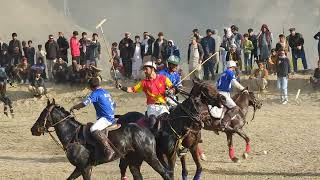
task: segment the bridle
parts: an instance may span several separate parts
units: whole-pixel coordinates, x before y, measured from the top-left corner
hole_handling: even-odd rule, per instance
[[[51,133],[55,131],[56,130],[49,130],[50,127],[54,127],[64,121],[69,119],[70,118],[74,116],[70,114],[57,122],[53,124],[52,125],[52,121],[49,121],[49,116],[51,119],[51,114],[53,110],[55,107],[55,105],[52,105],[46,108],[47,112],[45,117],[44,120],[44,124],[38,128],[38,132],[42,133],[43,134],[48,133],[55,143],[65,152],[66,152],[66,148],[62,145],[59,142]],[[48,120],[50,123],[50,125],[47,125]]]

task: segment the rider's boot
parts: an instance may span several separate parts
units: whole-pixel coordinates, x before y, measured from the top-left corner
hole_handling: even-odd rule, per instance
[[[104,149],[104,152],[107,159],[107,161],[111,161],[112,157],[113,158],[115,154],[115,152],[108,142],[108,138],[106,134],[99,130],[95,130],[97,131],[92,132],[92,135]]]

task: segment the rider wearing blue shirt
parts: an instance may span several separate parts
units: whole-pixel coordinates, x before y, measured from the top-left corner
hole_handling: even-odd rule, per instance
[[[227,65],[228,69],[222,74],[218,80],[216,85],[219,92],[222,95],[226,98],[225,106],[227,106],[229,110],[236,110],[234,109],[238,106],[236,104],[231,97],[230,93],[232,85],[233,85],[238,89],[244,92],[244,93],[248,93],[248,89],[247,91],[236,79],[235,73],[234,72],[237,66],[236,62],[234,61],[228,61]],[[221,127],[223,131],[226,127],[226,121],[223,120],[226,118],[222,118]]]
[[[113,125],[115,122],[114,116],[114,112],[115,104],[111,97],[110,93],[106,90],[101,87],[100,86],[100,81],[98,78],[94,77],[89,80],[89,86],[92,91],[90,95],[80,103],[74,106],[69,110],[72,111],[75,109],[78,110],[89,105],[89,104],[93,103],[94,106],[96,111],[96,115],[97,121],[91,126],[90,131],[91,132],[93,137],[98,141],[100,145],[104,147],[104,150],[107,160],[111,160],[113,157],[115,153],[108,142],[108,140],[107,133],[103,133],[102,130],[103,130],[109,126]]]

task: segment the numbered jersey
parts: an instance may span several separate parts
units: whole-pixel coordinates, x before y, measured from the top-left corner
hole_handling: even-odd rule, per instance
[[[228,69],[221,75],[221,76],[217,82],[217,86],[216,84],[218,90],[221,91],[226,92],[230,92],[231,88],[231,84],[233,79],[235,79],[235,75],[233,71]]]

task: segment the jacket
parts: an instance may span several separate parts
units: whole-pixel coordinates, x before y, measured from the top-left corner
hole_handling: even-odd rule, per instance
[[[179,48],[175,45],[172,45],[170,48],[168,45],[166,52],[166,59],[167,59],[172,55],[176,56],[180,58],[180,52]]]
[[[233,35],[230,37],[229,38],[225,35],[224,35],[222,40],[221,47],[224,48],[225,51],[229,51],[232,44],[235,44],[235,40]]]
[[[210,53],[213,54],[215,53],[215,42],[214,38],[206,36],[207,37],[202,38],[201,40],[201,44],[204,52],[204,56],[207,57],[208,57]]]
[[[253,77],[257,78],[257,77],[261,76],[261,78],[268,79],[268,73],[267,69],[260,70],[259,68],[254,70],[253,71],[251,75],[250,74],[251,79]],[[261,71],[261,75],[260,73]]]
[[[153,36],[149,35],[147,36],[149,36],[148,40],[143,40],[141,44],[141,50],[143,54],[142,58],[144,56],[152,55],[153,50],[152,52],[153,43],[155,42],[155,38]]]
[[[129,38],[123,38],[119,43],[120,56],[123,60],[127,60],[131,58],[131,56],[133,48],[133,41]],[[125,45],[128,44],[128,47]]]
[[[263,36],[265,33],[266,38],[265,36],[267,42],[268,48],[271,49],[272,41],[273,40],[272,37],[272,33],[269,31],[268,31],[264,33],[263,32],[260,32],[258,36],[258,46],[261,50],[262,46]]]
[[[251,35],[253,36],[249,36],[249,40],[252,42],[254,49],[252,51],[253,54],[257,54],[258,44],[257,36],[255,35]]]
[[[198,50],[199,54],[199,58],[202,60],[204,55],[203,50],[203,49],[200,43],[197,43]],[[192,45],[190,42],[188,49],[188,64],[190,62],[191,54],[191,45]]]
[[[159,43],[157,43],[161,40],[157,39],[154,44],[153,55],[153,57],[157,58],[155,59],[160,59],[161,57],[159,56],[161,53],[162,58],[167,58],[166,57],[166,53],[168,46],[168,41],[165,39],[163,39],[163,42],[161,46],[161,52],[159,52],[160,50]]]
[[[34,64],[35,52],[35,48],[33,47],[27,47],[25,52],[25,56],[28,60],[29,63],[33,65]]]
[[[56,41],[47,41],[45,44],[45,49],[47,53],[46,55],[46,59],[48,60],[52,60],[57,58],[59,54],[58,55],[59,51],[59,47]]]
[[[277,63],[276,68],[277,66],[277,76],[280,77],[287,77],[290,72],[290,67],[289,60],[286,56],[284,57],[278,57]]]
[[[76,37],[72,36],[70,39],[70,41],[71,53],[72,57],[79,57],[80,55],[80,44]]]
[[[134,56],[136,45],[138,43],[133,43],[133,50],[131,52],[131,56],[129,57],[133,58]],[[142,45],[140,42],[140,47],[141,49],[140,54],[141,58],[142,58],[144,54],[143,51]]]
[[[87,43],[86,56],[87,60],[96,60],[94,59],[99,58],[99,56],[101,53],[101,46],[99,41],[93,42],[92,40],[88,45]]]
[[[21,57],[22,53],[22,46],[20,41],[18,40],[12,40],[9,42],[8,53],[11,55],[20,55]]]
[[[298,51],[297,46],[302,46],[302,49],[303,51],[304,39],[300,33],[296,33],[295,36],[289,35],[288,38],[289,45],[292,49],[292,51]]]
[[[58,45],[60,49],[59,52],[60,56],[67,56],[69,47],[69,44],[66,38],[64,37],[59,37],[57,40]]]
[[[250,52],[254,49],[253,44],[250,40],[246,40],[248,41],[244,40],[243,43],[244,54],[245,53],[252,53]]]

